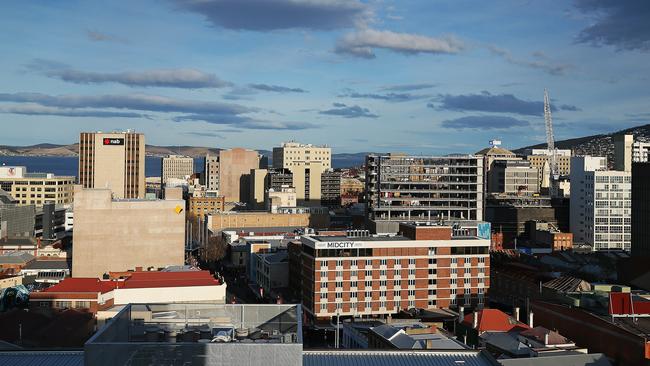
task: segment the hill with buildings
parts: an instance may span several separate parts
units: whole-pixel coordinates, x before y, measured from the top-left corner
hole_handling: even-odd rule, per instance
[[[601,134],[557,141],[556,140],[555,145],[558,149],[571,149],[574,155],[578,155],[607,156],[609,162],[613,161],[614,145],[612,137],[619,134],[630,134],[634,135],[635,140],[642,141],[650,141],[650,124],[647,124],[613,132],[608,134]],[[512,151],[518,154],[525,154],[526,150],[540,148],[546,148],[546,143],[539,144],[525,147]]]

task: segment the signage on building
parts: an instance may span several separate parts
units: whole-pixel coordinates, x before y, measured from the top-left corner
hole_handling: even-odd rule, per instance
[[[364,243],[349,241],[337,241],[335,242],[322,242],[316,243],[316,249],[343,249],[358,248],[362,248]]]
[[[124,145],[124,138],[104,138],[103,141],[103,145]]]

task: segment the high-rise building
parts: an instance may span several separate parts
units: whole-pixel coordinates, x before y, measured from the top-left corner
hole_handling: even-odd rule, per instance
[[[540,172],[544,172],[544,165],[548,164],[551,153],[546,149],[532,149],[530,154],[526,158],[531,164],[532,167],[538,168]],[[565,149],[558,149],[556,157],[557,166],[559,175],[563,176],[567,176],[570,174],[570,170],[571,150]],[[543,179],[540,175],[540,180]]]
[[[47,203],[53,203],[57,205],[70,205],[73,201],[73,188],[75,177],[69,176],[58,176],[48,173],[28,173],[25,166],[0,166],[0,188],[8,193],[16,199],[18,205],[33,205],[37,207],[41,207]]]
[[[489,173],[490,179],[488,183],[490,193],[499,193],[525,195],[532,195],[540,192],[540,184],[539,171],[536,167],[532,167],[530,162],[521,160],[506,160],[504,161],[496,161],[493,163]]]
[[[225,197],[226,202],[248,202],[250,199],[250,173],[252,169],[258,169],[262,160],[262,156],[256,151],[242,148],[235,148],[228,150],[221,150],[219,154],[219,169],[218,190],[220,195]]]
[[[468,220],[481,220],[483,216],[483,157],[470,155],[456,155],[440,157],[432,156],[411,156],[396,154],[389,155],[370,155],[366,157],[366,189],[368,197],[366,203],[370,228],[376,233],[397,233],[399,222],[410,221]]]
[[[193,158],[185,156],[175,155],[170,155],[167,157],[162,158],[161,170],[161,181],[163,186],[167,183],[168,178],[180,179],[184,179],[188,176],[191,176],[194,172],[194,162]]]
[[[74,247],[72,263],[72,277],[100,277],[111,271],[119,272],[133,270],[139,267],[146,269],[152,267],[156,269],[168,266],[184,265],[185,241],[185,205],[180,188],[167,188],[164,200],[113,200],[109,189],[82,189],[76,185],[74,211]]]
[[[606,158],[585,156],[583,157],[573,157],[571,163],[570,227],[576,244],[588,244],[595,250],[630,250],[631,236],[631,173],[627,171],[613,171],[607,170]]]
[[[634,140],[633,135],[624,135],[613,135],[614,149],[614,170],[621,171],[630,172],[633,155],[633,148]]]
[[[321,205],[329,207],[336,207],[341,205],[341,171],[329,170],[321,173]]]
[[[204,165],[203,182],[206,187],[206,190],[211,191],[219,191],[219,155],[207,155],[204,160]]]
[[[273,167],[277,169],[284,169],[289,171],[292,175],[292,185],[296,190],[296,195],[299,205],[321,204],[323,183],[322,182],[322,175],[331,169],[331,148],[324,146],[318,146],[310,144],[303,144],[295,142],[285,142],[279,147],[273,148]]]
[[[650,149],[650,142],[634,141],[632,148],[632,162],[648,162],[648,160]]]
[[[631,232],[631,253],[633,257],[650,258],[650,188],[650,162],[634,162],[632,165],[632,215],[631,219],[632,223]]]
[[[382,315],[394,314],[404,309],[421,308],[425,309],[446,308],[458,305],[481,306],[485,301],[485,295],[489,288],[489,268],[490,226],[489,222],[465,222],[421,223],[401,223],[398,228],[403,235],[391,236],[368,236],[355,230],[346,236],[304,235],[302,239],[302,256],[291,255],[291,260],[301,260],[302,298],[303,308],[310,319],[327,319],[335,316]]]
[[[84,132],[80,133],[79,154],[79,182],[85,188],[107,188],[111,190],[114,198],[144,198],[146,189],[145,180],[145,139],[143,134],[130,131],[109,133],[95,132]]]

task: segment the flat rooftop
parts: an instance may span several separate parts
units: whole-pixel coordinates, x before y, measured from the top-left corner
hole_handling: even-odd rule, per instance
[[[399,235],[393,236],[371,236],[359,237],[337,236],[310,236],[318,241],[323,242],[329,242],[352,241],[408,241],[412,239]]]

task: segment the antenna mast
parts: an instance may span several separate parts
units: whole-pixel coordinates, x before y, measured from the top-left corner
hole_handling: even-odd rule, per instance
[[[551,111],[550,100],[547,89],[544,89],[544,117],[546,129],[547,147],[550,155],[549,158],[549,162],[551,178],[551,186],[558,181],[559,177],[557,162],[557,151],[554,144],[554,137],[552,119]]]

